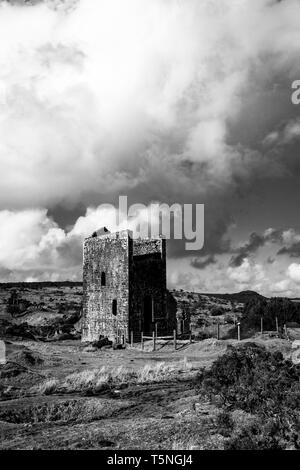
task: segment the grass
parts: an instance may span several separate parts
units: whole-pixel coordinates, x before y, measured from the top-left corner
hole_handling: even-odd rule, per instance
[[[47,395],[52,393],[56,390],[59,383],[60,382],[56,379],[52,378],[50,379],[45,381],[41,384],[38,385],[37,388],[40,393],[44,395]]]
[[[69,399],[56,402],[47,402],[19,408],[20,407],[15,408],[11,407],[0,409],[0,420],[12,423],[32,423],[30,424],[61,422],[67,423],[70,422],[89,422],[102,417],[107,407],[105,406],[94,398],[83,401],[79,399]]]
[[[164,381],[174,378],[180,373],[192,371],[192,365],[184,357],[184,360],[176,363],[168,364],[164,362],[160,362],[155,364],[147,364],[139,370],[135,371],[126,368],[122,366],[110,369],[104,366],[99,369],[85,370],[81,372],[71,374],[62,379],[51,378],[44,381],[36,386],[32,387],[31,391],[38,394],[48,395],[58,393],[80,393],[82,392],[96,394],[112,388],[132,384],[143,384]]]
[[[175,440],[172,444],[172,450],[198,450],[199,448],[199,444],[193,439],[191,439],[187,441]]]
[[[34,424],[41,423],[49,423],[59,421],[67,422],[76,420],[81,417],[83,410],[82,404],[75,400],[70,400],[60,403],[52,403],[50,404],[46,403],[23,408],[15,408],[1,409],[0,414],[0,420],[18,424],[22,423],[30,423]]]

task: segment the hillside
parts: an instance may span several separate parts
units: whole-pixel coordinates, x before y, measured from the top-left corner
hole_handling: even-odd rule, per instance
[[[82,307],[82,282],[77,282],[67,281],[63,282],[0,283],[0,335],[20,337],[31,339],[68,339],[77,338],[80,331],[80,319]],[[245,302],[254,297],[263,297],[255,292],[249,291],[231,294],[208,294],[189,292],[181,290],[171,290],[168,295],[172,302],[173,311],[182,323],[185,330],[191,328],[194,336],[201,338],[215,336],[218,323],[221,327],[221,335],[227,337],[229,331],[239,318]]]

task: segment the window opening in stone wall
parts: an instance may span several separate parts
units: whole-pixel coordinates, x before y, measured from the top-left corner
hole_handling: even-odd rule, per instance
[[[152,330],[153,322],[153,307],[152,298],[149,294],[144,297],[143,306],[143,314],[144,332],[149,334]]]
[[[113,299],[112,306],[112,313],[115,317],[117,314],[117,300],[115,299]]]

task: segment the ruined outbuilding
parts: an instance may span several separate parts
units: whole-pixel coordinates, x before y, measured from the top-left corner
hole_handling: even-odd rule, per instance
[[[174,327],[174,320],[168,316],[167,301],[166,276],[166,240],[162,238],[147,238],[133,239],[130,231],[126,230],[112,233],[104,227],[85,240],[84,245],[83,278],[83,312],[82,341],[95,341],[102,337],[107,337],[114,341],[122,339],[129,341],[133,332],[134,341],[140,341],[141,333],[150,334],[155,330],[160,334],[169,334]]]

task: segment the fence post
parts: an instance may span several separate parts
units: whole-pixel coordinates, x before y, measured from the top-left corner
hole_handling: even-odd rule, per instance
[[[174,328],[173,332],[174,342],[174,350],[176,350],[176,331]]]
[[[158,332],[158,326],[156,321],[155,326],[155,336],[157,340]]]
[[[277,335],[279,332],[278,323],[278,319],[276,316],[276,327]]]
[[[144,350],[144,345],[143,336],[143,332],[141,332],[141,349]]]
[[[156,349],[156,338],[154,329],[152,334],[153,338],[153,351],[157,350]]]
[[[263,335],[263,317],[261,317],[261,335]]]
[[[238,341],[240,341],[240,322],[237,323],[238,331]]]
[[[189,325],[189,341],[191,345],[192,342],[192,333],[191,322]]]
[[[133,347],[133,329],[131,332],[131,347]]]
[[[285,323],[284,325],[284,331],[287,338],[288,338],[287,327]]]
[[[220,325],[218,320],[217,325],[217,340],[221,339],[220,338]]]

